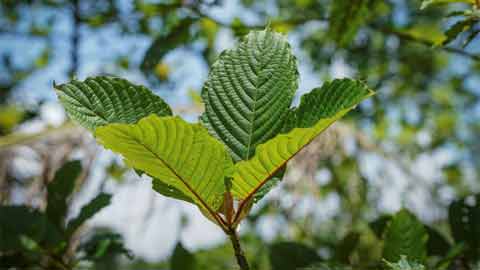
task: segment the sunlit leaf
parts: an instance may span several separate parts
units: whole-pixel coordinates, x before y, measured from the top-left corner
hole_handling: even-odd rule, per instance
[[[198,124],[190,124],[177,117],[160,117],[153,115],[140,120],[137,124],[114,124],[98,128],[96,134],[100,143],[117,153],[122,154],[128,164],[153,176],[163,183],[161,188],[168,188],[164,185],[172,186],[171,191],[176,194],[175,198],[187,197],[207,212],[218,209],[222,202],[225,190],[224,179],[231,173],[232,163],[223,145],[208,134],[207,130]]]
[[[258,146],[254,157],[246,161],[241,161],[234,165],[236,169],[233,178],[233,182],[232,192],[236,198],[243,200],[247,200],[253,196],[270,178],[273,175],[282,169],[288,161],[307,145],[311,142],[323,131],[353,108],[365,98],[373,94],[371,90],[361,82],[347,79],[341,79],[326,83],[320,88],[316,88],[309,93],[303,96],[299,107],[290,111],[289,115],[284,127],[284,133],[279,135],[265,143]]]

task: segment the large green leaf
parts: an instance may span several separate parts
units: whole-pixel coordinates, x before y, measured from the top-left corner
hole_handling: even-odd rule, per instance
[[[285,36],[268,30],[250,32],[236,48],[223,52],[213,66],[202,92],[202,96],[206,110],[201,119],[211,134],[223,142],[229,149],[234,161],[247,160],[253,156],[257,145],[265,142],[280,132],[298,84],[298,73],[295,59]]]
[[[217,210],[221,205],[225,190],[224,179],[232,173],[233,165],[230,157],[222,144],[208,134],[207,130],[199,124],[190,124],[178,117],[160,117],[153,115],[140,120],[137,124],[114,124],[103,127],[97,129],[96,135],[98,139],[105,147],[123,155],[127,163],[133,167],[143,171],[181,192],[181,196],[187,196],[203,209],[208,211]]]
[[[60,101],[65,108],[69,116],[88,129],[93,130],[97,127],[112,123],[135,123],[142,118],[152,114],[156,114],[160,116],[166,116],[172,114],[170,107],[159,97],[143,86],[133,84],[125,79],[103,76],[89,78],[82,82],[75,80],[65,84],[55,86]]]
[[[247,161],[241,161],[234,165],[236,169],[233,178],[232,194],[239,199],[249,199],[276,173],[284,167],[286,163],[302,149],[312,141],[323,131],[353,108],[365,98],[374,93],[364,84],[360,82],[348,79],[341,79],[326,83],[321,88],[317,88],[302,97],[301,102],[298,108],[290,111],[287,121],[284,128],[285,134],[281,134],[272,139],[264,144],[258,146],[254,157]]]
[[[47,203],[46,214],[51,222],[56,225],[60,229],[64,228],[65,217],[67,213],[68,207],[67,200],[70,195],[73,191],[75,186],[75,182],[77,178],[80,174],[82,169],[80,161],[71,161],[63,165],[56,173],[53,180],[48,184],[47,189],[48,194],[47,199]]]
[[[82,208],[78,216],[73,219],[68,223],[66,231],[68,236],[70,236],[83,224],[89,219],[91,218],[98,212],[110,204],[111,195],[105,193],[101,193],[94,198],[94,199],[84,206]]]
[[[394,262],[400,261],[402,259],[402,255],[406,256],[409,260],[420,263],[425,261],[427,254],[427,248],[428,234],[423,224],[412,214],[406,210],[400,210],[392,219],[392,220],[386,229],[384,237],[384,243],[383,256],[387,261]]]

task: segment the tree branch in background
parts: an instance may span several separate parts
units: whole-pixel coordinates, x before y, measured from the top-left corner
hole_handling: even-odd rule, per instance
[[[72,0],[72,17],[73,23],[72,27],[71,48],[71,64],[68,76],[72,78],[76,75],[78,71],[79,61],[79,51],[80,29],[80,24],[81,24],[79,0]]]
[[[372,29],[383,33],[397,36],[401,40],[409,41],[424,45],[429,47],[433,47],[441,49],[447,52],[452,53],[463,56],[468,57],[476,61],[480,61],[480,55],[473,54],[457,48],[451,47],[436,47],[436,44],[430,40],[426,39],[422,39],[418,37],[412,35],[392,28],[372,26]]]

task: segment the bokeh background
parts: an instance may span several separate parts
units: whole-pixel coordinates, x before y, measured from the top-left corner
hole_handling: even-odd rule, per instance
[[[230,247],[221,231],[202,216],[194,206],[163,197],[151,190],[151,181],[146,177],[141,178],[124,166],[121,159],[97,145],[91,135],[69,121],[54,92],[53,85],[101,74],[119,76],[148,87],[167,101],[177,113],[194,122],[203,110],[199,94],[211,65],[220,52],[235,45],[239,38],[250,30],[268,27],[287,35],[298,61],[300,80],[297,97],[333,78],[350,77],[363,80],[378,93],[332,127],[290,163],[286,178],[255,209],[241,228],[247,251],[258,270],[268,261],[267,245],[279,241],[295,241],[315,246],[320,255],[330,257],[338,242],[353,230],[365,232],[372,220],[405,207],[414,213],[425,223],[445,231],[448,206],[454,199],[480,191],[480,101],[480,55],[478,15],[465,15],[476,11],[469,1],[421,8],[421,0],[353,1],[327,0],[236,0],[214,1],[177,0],[0,0],[0,203],[6,205],[24,204],[41,209],[45,207],[45,182],[66,160],[81,159],[84,169],[71,204],[69,216],[75,216],[84,204],[101,192],[113,194],[112,203],[95,216],[82,230],[80,241],[100,231],[112,231],[121,234],[125,246],[136,256],[130,261],[124,256],[112,256],[96,264],[97,269],[168,269],[168,259],[179,243],[209,269],[227,269],[232,260]],[[355,253],[347,259],[353,262],[380,257],[371,232],[362,234]],[[459,21],[462,27],[452,28]],[[463,11],[450,16],[452,11]]]

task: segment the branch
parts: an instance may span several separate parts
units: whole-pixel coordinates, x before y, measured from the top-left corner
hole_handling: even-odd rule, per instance
[[[371,26],[372,29],[386,34],[394,35],[403,40],[412,42],[430,47],[438,48],[450,53],[452,53],[463,56],[468,57],[476,61],[480,61],[480,55],[470,53],[460,49],[452,47],[437,47],[435,43],[427,39],[423,39],[401,31],[392,28],[375,26]]]
[[[6,136],[0,137],[0,151],[4,150],[11,147],[18,145],[22,145],[29,144],[55,136],[62,136],[79,132],[77,126],[70,122],[68,122],[59,127],[50,128],[40,132],[32,134],[28,134],[14,133]]]
[[[232,244],[234,250],[238,265],[239,265],[241,270],[249,270],[250,268],[247,260],[242,249],[238,236],[235,230],[236,229],[231,229],[228,234]]]

